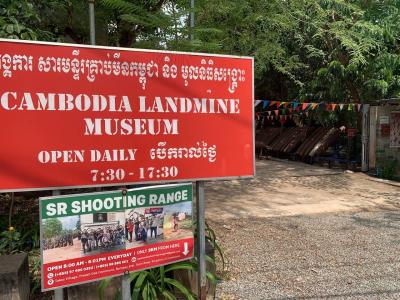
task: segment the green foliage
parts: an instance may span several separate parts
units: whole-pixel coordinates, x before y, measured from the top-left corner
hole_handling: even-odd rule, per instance
[[[177,291],[185,297],[185,299],[192,300],[196,299],[196,295],[191,292],[188,287],[184,286],[182,283],[175,279],[173,271],[178,271],[197,272],[198,268],[198,263],[196,259],[189,261],[179,262],[168,265],[146,270],[134,272],[130,274],[132,297],[133,300],[156,300],[160,299],[177,300],[175,293]],[[206,222],[206,238],[217,252],[220,256],[224,270],[226,261],[226,257],[216,237],[214,230]],[[111,281],[111,279],[104,279],[99,286],[99,296],[101,300],[104,300],[104,291]],[[207,279],[213,284],[216,284],[218,279],[215,273],[207,271],[206,274]],[[206,256],[206,262],[212,265],[216,270],[216,262],[214,257]],[[114,299],[120,299],[121,291],[118,292]]]
[[[47,239],[60,235],[62,232],[62,224],[60,220],[56,218],[52,218],[54,219],[46,219],[43,226],[43,235],[45,239]]]
[[[391,0],[377,1],[305,0],[286,2],[275,0],[246,1],[234,0],[201,0],[197,20],[198,26],[216,26],[220,30],[217,36],[203,37],[207,39],[213,38],[221,40],[221,52],[255,56],[256,68],[256,93],[261,98],[285,100],[291,98],[315,102],[324,101],[345,101],[362,102],[379,98],[396,96],[400,93],[398,55],[397,51],[400,34],[399,20],[395,17],[399,12],[400,2]]]
[[[10,230],[4,231],[0,233],[0,254],[2,255],[6,255],[16,253],[22,251],[23,244],[23,240],[21,238],[21,233],[17,231],[12,229]]]
[[[377,172],[378,177],[382,177],[380,178],[391,180],[395,178],[398,161],[393,159],[387,159],[383,164],[377,167]]]
[[[186,299],[191,300],[196,299],[192,292],[180,282],[173,278],[173,271],[180,270],[196,271],[196,265],[192,262],[179,262],[173,264],[152,269],[135,272],[130,274],[129,279],[131,283],[132,299],[137,300],[141,299],[146,300],[157,300],[162,298],[170,300],[175,300],[177,299],[174,293],[175,289],[179,291]],[[102,281],[99,287],[99,295],[101,300],[104,300],[104,291],[112,279],[107,279]],[[120,298],[120,292],[117,292],[116,299]]]
[[[41,21],[38,12],[36,11],[32,2],[27,0],[15,1],[0,0],[0,37],[3,38],[17,39],[34,40],[49,37],[51,33],[38,29],[38,25]]]
[[[31,285],[30,292],[31,294],[35,294],[36,292],[40,291],[41,283],[41,262],[40,253],[38,249],[32,251],[30,251],[28,256],[29,262],[29,269],[30,281]]]

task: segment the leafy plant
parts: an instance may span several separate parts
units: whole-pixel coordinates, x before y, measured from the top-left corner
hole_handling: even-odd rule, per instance
[[[129,274],[131,283],[132,299],[137,300],[156,300],[161,299],[172,300],[176,300],[175,291],[179,292],[181,294],[188,300],[193,300],[197,298],[189,288],[174,278],[174,271],[180,271],[197,272],[198,268],[198,263],[196,258],[189,261],[180,262],[147,270],[139,271]],[[206,225],[206,239],[218,253],[222,262],[223,268],[225,268],[226,258],[224,252],[219,244],[214,231],[207,222]],[[105,289],[111,281],[111,279],[104,279],[99,286],[99,295],[101,300],[103,300]],[[217,282],[217,277],[215,272],[206,271],[206,278],[215,285]],[[210,263],[214,268],[212,269],[216,270],[216,264],[215,257],[206,256],[206,262]],[[121,291],[118,292],[114,299],[120,299],[121,295]]]
[[[398,161],[396,160],[391,159],[391,160],[384,161],[386,162],[380,167],[378,167],[378,176],[384,179],[386,179],[390,180],[394,179],[396,172]]]
[[[173,300],[177,299],[173,292],[176,289],[185,296],[187,300],[192,300],[196,299],[195,295],[181,283],[172,277],[174,270],[187,270],[196,271],[196,265],[191,262],[179,262],[177,263],[146,270],[135,272],[130,274],[129,277],[131,284],[132,299],[155,300],[162,299]],[[110,278],[102,281],[99,287],[99,295],[101,300],[104,300],[104,291],[111,281]],[[114,299],[120,299],[121,295],[121,291],[119,291]]]
[[[31,286],[30,290],[31,294],[33,294],[40,290],[41,282],[41,265],[40,252],[36,249],[37,250],[30,251],[28,256],[29,262],[29,266],[30,280]]]
[[[21,234],[17,231],[15,230],[11,227],[10,229],[2,232],[0,234],[1,239],[0,240],[0,254],[2,255],[6,255],[16,253],[21,251],[23,246],[23,241],[21,238]]]
[[[212,228],[207,221],[206,223],[205,223],[206,225],[205,229],[206,233],[206,240],[208,240],[211,244],[212,246],[217,252],[218,253],[222,263],[222,268],[224,271],[227,259],[222,248],[217,239],[215,231]],[[209,261],[210,261],[209,258],[205,258]],[[215,259],[213,259],[214,263],[215,265]]]

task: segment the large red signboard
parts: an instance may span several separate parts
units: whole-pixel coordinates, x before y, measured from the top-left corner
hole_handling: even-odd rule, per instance
[[[247,177],[254,175],[253,104],[253,58],[127,49],[0,40],[0,138],[2,142],[0,149],[0,191],[8,191],[125,184],[129,183],[189,180],[194,179]]]

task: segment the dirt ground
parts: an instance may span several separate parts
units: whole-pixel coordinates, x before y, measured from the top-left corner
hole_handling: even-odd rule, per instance
[[[229,260],[228,269],[217,289],[217,299],[383,299],[400,299],[400,187],[395,183],[380,181],[361,173],[352,173],[312,166],[300,163],[275,160],[263,160],[256,163],[257,174],[255,179],[209,183],[206,187],[206,212],[207,218],[216,231]]]

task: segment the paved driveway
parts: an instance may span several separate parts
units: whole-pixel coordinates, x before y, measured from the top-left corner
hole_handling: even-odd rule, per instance
[[[218,287],[217,299],[400,299],[400,187],[376,181],[361,173],[348,173],[311,166],[299,163],[271,160],[257,161],[257,177],[251,180],[209,183],[206,187],[206,215],[214,227],[230,261],[227,271]]]

